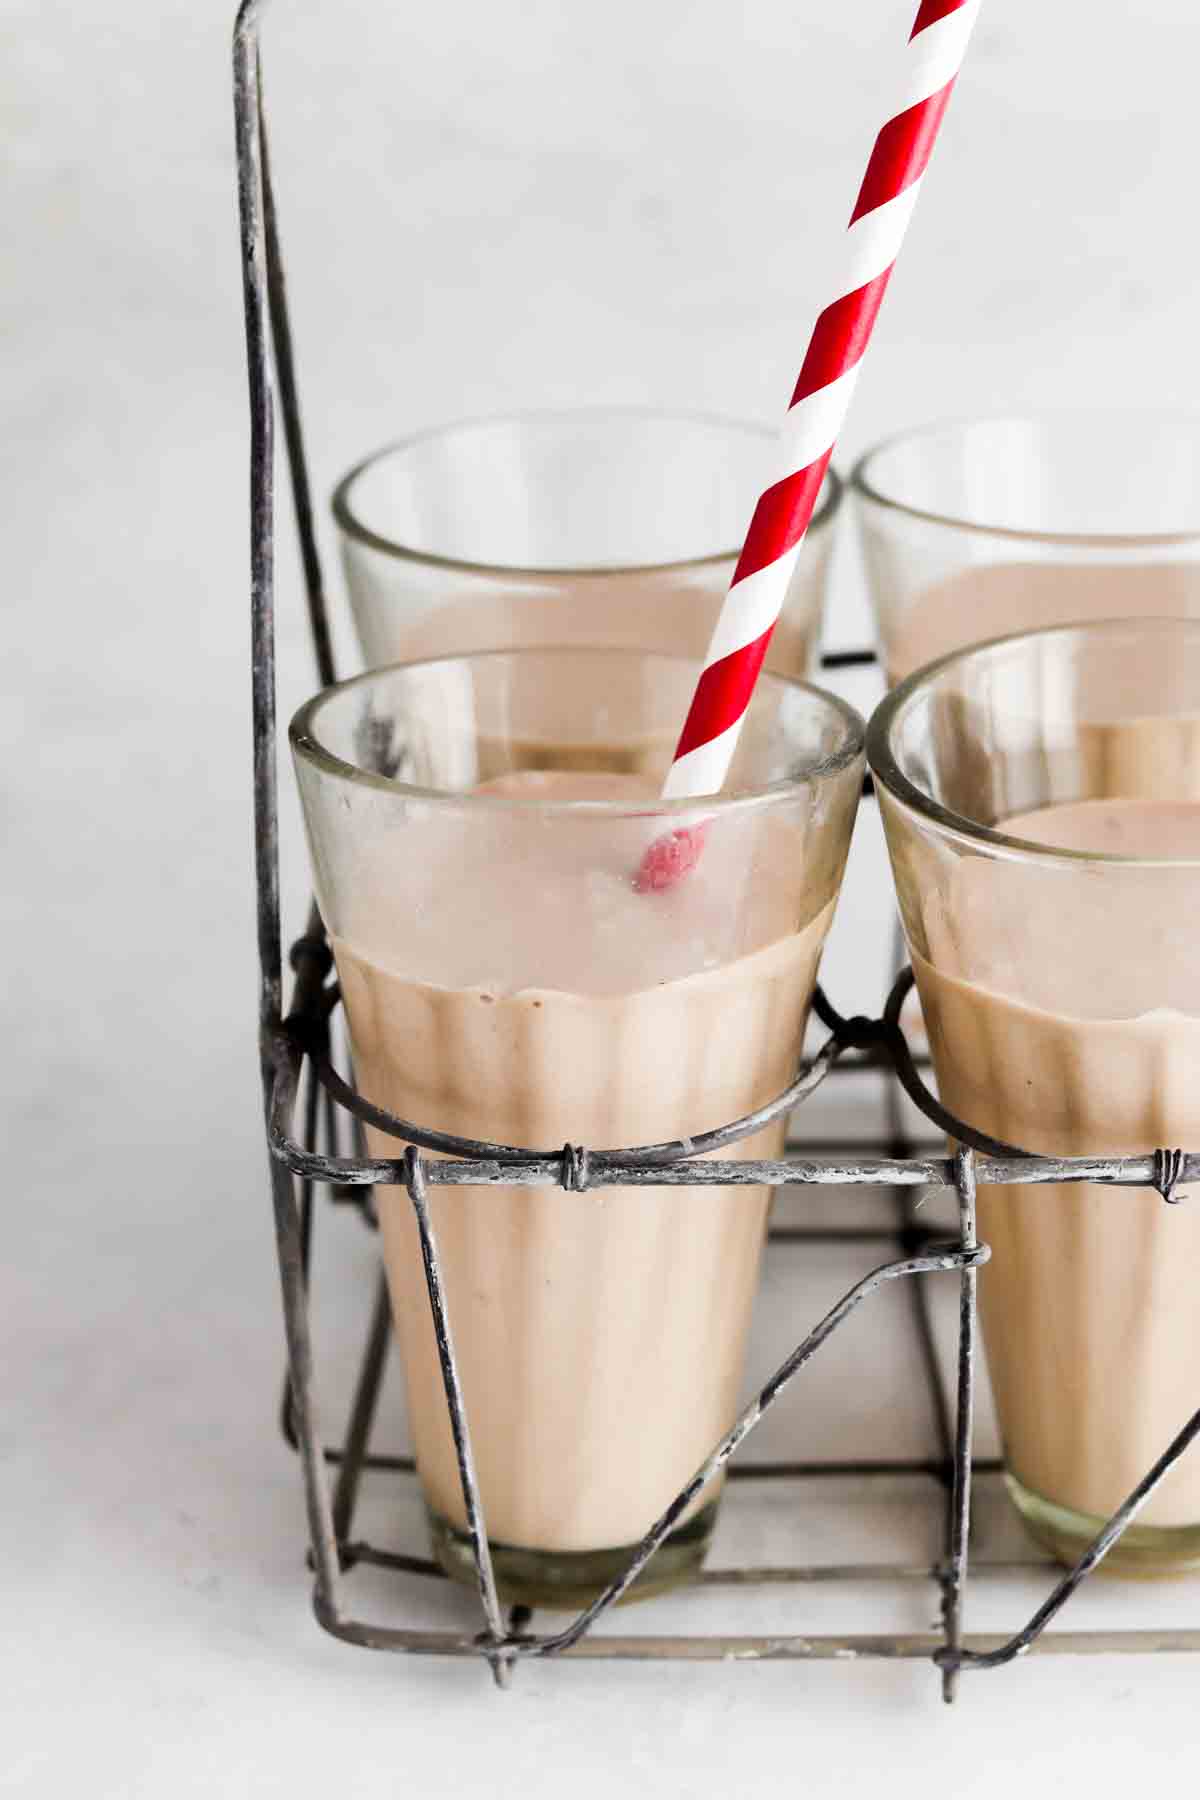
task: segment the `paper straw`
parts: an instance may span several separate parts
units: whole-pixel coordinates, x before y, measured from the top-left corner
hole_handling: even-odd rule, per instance
[[[817,318],[780,437],[780,473],[759,498],[664,787],[664,799],[681,799],[718,793],[724,783],[745,716],[862,362],[978,12],[979,0],[922,0],[908,42],[904,85],[899,107],[878,132],[849,223],[843,276],[834,299]],[[652,846],[638,880],[639,887],[669,886],[683,871],[689,851],[672,836]]]

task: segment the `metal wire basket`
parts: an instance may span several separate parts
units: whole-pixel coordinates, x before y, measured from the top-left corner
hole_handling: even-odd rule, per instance
[[[320,684],[336,679],[302,434],[260,83],[259,19],[265,0],[242,0],[234,33],[234,93],[251,432],[251,571],[253,742],[261,1067],[288,1356],[283,1428],[301,1457],[308,1514],[316,1617],[326,1630],[347,1642],[376,1649],[484,1658],[502,1686],[522,1659],[562,1656],[632,1659],[925,1658],[939,1668],[944,1698],[953,1699],[960,1671],[996,1668],[1027,1652],[1200,1651],[1200,1629],[1044,1632],[1200,1431],[1199,1409],[1019,1631],[1003,1639],[964,1636],[972,1476],[999,1466],[971,1457],[977,1378],[976,1274],[990,1252],[976,1237],[976,1184],[1087,1181],[1151,1189],[1170,1202],[1179,1184],[1200,1179],[1200,1155],[1165,1149],[1141,1156],[1058,1159],[1031,1155],[974,1132],[947,1112],[925,1085],[898,1023],[912,973],[900,976],[880,1019],[841,1018],[818,990],[814,1009],[830,1035],[790,1088],[761,1110],[690,1142],[603,1150],[568,1144],[556,1155],[453,1137],[395,1117],[365,1101],[339,1071],[331,1049],[331,1022],[339,1002],[328,945],[316,909],[290,955],[295,981],[285,1015],[279,886],[274,623],[274,439],[277,387]],[[884,1186],[902,1201],[892,1232],[804,1225],[776,1228],[770,1237],[817,1242],[892,1238],[896,1254],[853,1285],[790,1353],[635,1549],[623,1573],[564,1629],[535,1634],[527,1608],[502,1610],[492,1569],[428,1198],[430,1186],[503,1184],[582,1191],[615,1185]],[[943,1554],[928,1568],[886,1565],[723,1570],[703,1578],[751,1584],[778,1579],[918,1577],[932,1583],[939,1600],[941,1631],[906,1635],[594,1635],[592,1626],[620,1599],[698,1493],[732,1458],[776,1399],[848,1317],[873,1294],[893,1281],[911,1283],[913,1321],[939,1433],[934,1455],[918,1461],[732,1464],[738,1484],[780,1476],[918,1474],[935,1477]],[[355,1507],[364,1470],[411,1474],[411,1459],[372,1453],[371,1438],[390,1328],[386,1289],[378,1283],[343,1446],[325,1447],[318,1434],[308,1288],[316,1187],[372,1216],[370,1189],[380,1182],[404,1185],[414,1209],[482,1607],[479,1633],[370,1625],[345,1612],[345,1578],[357,1564],[440,1577],[437,1565],[354,1537]],[[805,1101],[829,1074],[847,1069],[876,1069],[887,1084],[887,1138],[769,1161],[705,1160]],[[937,1359],[927,1298],[929,1276],[956,1273],[959,1287],[957,1380],[949,1395]],[[951,1188],[957,1196],[957,1231],[948,1242],[917,1222],[906,1197],[925,1188]],[[917,1156],[901,1122],[901,1091],[957,1146],[951,1154]],[[361,1155],[363,1123],[382,1128],[410,1146],[397,1160]],[[870,651],[828,657],[826,667],[871,660]],[[302,1094],[300,1135],[293,1118]]]

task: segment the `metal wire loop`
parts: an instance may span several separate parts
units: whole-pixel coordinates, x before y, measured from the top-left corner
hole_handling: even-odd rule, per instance
[[[287,1031],[310,1058],[322,1086],[354,1117],[406,1143],[464,1160],[481,1160],[503,1166],[560,1159],[565,1152],[557,1148],[530,1148],[476,1140],[441,1131],[404,1118],[366,1099],[338,1073],[330,1058],[328,1031],[318,1028],[341,998],[335,983],[321,989],[320,1007],[322,1022],[294,1011],[285,1023]],[[707,1155],[746,1138],[797,1106],[819,1087],[842,1052],[855,1046],[850,1037],[836,1031],[784,1091],[761,1107],[728,1124],[689,1138],[639,1146],[589,1150],[589,1154],[610,1168],[671,1163]],[[856,1027],[868,1021],[845,1022]]]
[[[282,1028],[282,1056],[290,1049],[308,1058],[320,1084],[354,1118],[400,1140],[462,1163],[488,1163],[497,1172],[511,1168],[517,1181],[534,1165],[557,1164],[565,1191],[583,1191],[577,1184],[628,1170],[633,1180],[650,1170],[713,1155],[757,1132],[810,1097],[846,1051],[873,1053],[894,1072],[906,1095],[926,1118],[954,1142],[1006,1166],[1029,1163],[1031,1179],[1038,1179],[1034,1168],[1049,1159],[970,1126],[941,1103],[921,1077],[898,1020],[915,978],[909,966],[896,977],[882,1017],[841,1016],[818,985],[811,1008],[831,1034],[790,1086],[764,1106],[724,1126],[686,1139],[631,1147],[534,1149],[466,1138],[421,1125],[368,1101],[334,1067],[330,1052],[329,1017],[342,998],[337,983],[326,983],[290,1013]],[[382,1180],[385,1162],[356,1158],[313,1159],[288,1137],[275,1141],[276,1152],[298,1173],[354,1183]],[[1150,1164],[1149,1176],[1130,1172],[1126,1179],[1154,1187],[1168,1203],[1178,1203],[1177,1189],[1195,1159],[1182,1150],[1160,1149],[1141,1160]],[[1102,1158],[1103,1173],[1091,1168],[1076,1179],[1120,1179],[1117,1170],[1132,1159]],[[311,929],[300,941],[302,974],[315,967],[309,946],[314,940]],[[587,1173],[579,1176],[583,1154]],[[1015,1171],[1000,1178],[1021,1179]]]

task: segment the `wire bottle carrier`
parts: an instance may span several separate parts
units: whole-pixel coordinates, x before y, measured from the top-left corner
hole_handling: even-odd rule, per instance
[[[1200,1629],[1047,1632],[1047,1627],[1120,1536],[1159,1481],[1200,1432],[1198,1410],[1021,1629],[1007,1638],[964,1635],[972,1476],[1000,1465],[972,1457],[977,1367],[976,1277],[990,1251],[976,1236],[976,1184],[1087,1181],[1146,1188],[1170,1203],[1179,1184],[1200,1179],[1200,1155],[1165,1149],[1138,1156],[1059,1159],[1028,1155],[971,1130],[948,1114],[925,1085],[899,1026],[912,972],[898,978],[881,1019],[842,1018],[818,990],[814,1009],[830,1036],[791,1087],[759,1111],[693,1141],[614,1150],[568,1145],[555,1154],[456,1138],[395,1117],[365,1101],[338,1071],[331,1049],[331,1021],[339,1003],[329,947],[316,909],[289,954],[295,980],[284,1012],[277,809],[274,590],[274,437],[278,396],[320,684],[336,679],[302,434],[260,80],[259,20],[266,0],[242,0],[234,31],[234,94],[251,433],[251,568],[253,749],[261,1065],[288,1359],[282,1424],[303,1465],[317,1619],[327,1632],[363,1648],[484,1658],[501,1686],[521,1660],[565,1655],[640,1660],[917,1658],[937,1666],[945,1699],[953,1700],[960,1671],[995,1669],[1026,1653],[1199,1651]],[[895,1254],[850,1288],[787,1357],[646,1535],[618,1579],[563,1629],[537,1634],[527,1608],[502,1609],[494,1581],[428,1199],[430,1186],[501,1184],[586,1190],[618,1185],[882,1186],[897,1191],[895,1230],[800,1225],[775,1228],[769,1237],[818,1243],[892,1238]],[[731,1464],[736,1486],[779,1476],[911,1474],[935,1477],[931,1492],[941,1511],[942,1554],[927,1568],[883,1564],[724,1569],[700,1578],[748,1587],[765,1580],[925,1579],[938,1596],[941,1631],[903,1635],[594,1635],[592,1625],[619,1600],[701,1488],[730,1460],[767,1410],[851,1313],[885,1285],[900,1281],[911,1287],[913,1323],[939,1435],[933,1456],[916,1461]],[[414,1209],[481,1601],[482,1629],[476,1633],[370,1624],[346,1612],[347,1575],[358,1564],[440,1578],[436,1564],[354,1538],[356,1503],[364,1470],[411,1478],[412,1459],[372,1452],[371,1439],[390,1331],[387,1289],[379,1280],[342,1446],[327,1447],[318,1434],[308,1288],[316,1189],[355,1205],[370,1224],[372,1187],[381,1181],[406,1186]],[[805,1101],[828,1075],[844,1069],[877,1069],[886,1085],[887,1136],[820,1155],[793,1152],[775,1161],[703,1161]],[[959,1290],[957,1379],[949,1393],[936,1354],[927,1279],[956,1273]],[[957,1196],[957,1232],[946,1242],[917,1221],[908,1198],[927,1188],[951,1188]],[[917,1156],[903,1124],[901,1093],[958,1146],[952,1155]],[[378,1126],[409,1144],[402,1159],[363,1156],[362,1124]],[[827,656],[826,668],[872,661],[870,651]]]

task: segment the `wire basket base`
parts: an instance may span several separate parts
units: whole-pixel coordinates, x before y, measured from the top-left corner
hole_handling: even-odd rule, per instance
[[[759,1460],[731,1463],[722,1504],[722,1530],[707,1562],[684,1587],[623,1606],[562,1654],[576,1659],[640,1662],[925,1660],[937,1666],[946,1649],[945,1615],[953,1594],[953,1569],[929,1536],[949,1542],[954,1486],[953,1374],[937,1347],[940,1330],[924,1283],[910,1283],[903,1328],[921,1375],[922,1405],[933,1441],[928,1455]],[[488,1653],[477,1627],[468,1540],[461,1542],[463,1584],[452,1582],[430,1552],[424,1507],[410,1454],[372,1444],[385,1376],[389,1302],[381,1279],[350,1406],[346,1441],[323,1449],[333,1485],[345,1603],[334,1608],[316,1594],[314,1612],[323,1628],[349,1644],[404,1654],[480,1658]],[[972,1593],[989,1618],[1015,1623],[1062,1571],[1021,1532],[1004,1490],[999,1458],[975,1456],[971,1463],[976,1495],[971,1543]],[[826,1252],[870,1266],[882,1253],[909,1254],[945,1237],[945,1226],[923,1220],[920,1191],[881,1193],[873,1221],[804,1223],[805,1206],[778,1204],[767,1247],[767,1277],[790,1256]],[[1105,1617],[1089,1629],[1044,1631],[1021,1652],[1040,1656],[1188,1653],[1200,1651],[1200,1631],[1168,1624],[1130,1629]],[[895,1101],[885,1139],[851,1142],[857,1152],[919,1155],[940,1148],[936,1140],[911,1139]],[[564,1614],[517,1605],[506,1609],[505,1630],[514,1641],[556,1631]],[[960,1651],[987,1664],[1011,1645],[1010,1629],[963,1632]],[[790,1560],[815,1516],[823,1545],[834,1517],[843,1524],[830,1560]],[[1125,1583],[1106,1582],[1092,1613],[1126,1615]],[[799,1139],[788,1150],[809,1157],[819,1144],[839,1154],[851,1146],[842,1140]],[[737,1556],[747,1540],[783,1549],[777,1560]],[[867,1615],[892,1629],[847,1629]],[[859,1062],[851,1071],[876,1083],[882,1078]],[[409,1522],[399,1542],[391,1522],[398,1515]],[[355,1616],[366,1600],[380,1623]],[[347,1214],[344,1205],[322,1209],[326,1220]],[[744,1630],[748,1611],[763,1628]],[[284,1429],[294,1439],[285,1397]],[[759,1527],[764,1510],[776,1529]],[[791,1522],[778,1529],[781,1509]]]

